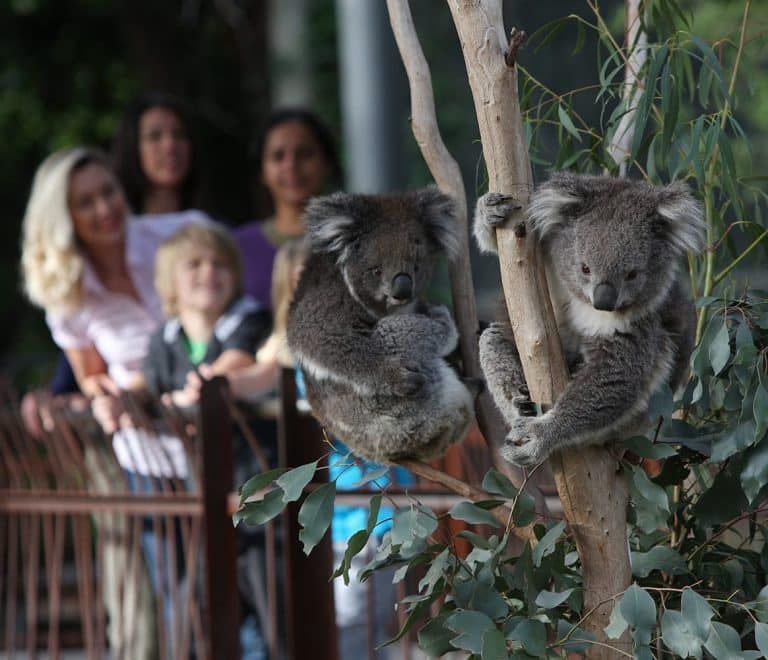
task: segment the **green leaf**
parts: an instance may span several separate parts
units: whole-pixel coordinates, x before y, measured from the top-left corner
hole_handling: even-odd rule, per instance
[[[706,650],[710,652],[716,660],[743,660],[748,657],[760,657],[760,653],[748,656],[748,652],[743,652],[741,648],[741,641],[738,632],[730,626],[717,622],[712,622],[712,627],[708,638],[705,645]]]
[[[233,516],[233,522],[236,527],[242,521],[249,526],[257,526],[265,523],[278,515],[283,509],[285,505],[283,501],[283,492],[279,489],[275,489],[265,494],[262,500],[247,502],[238,509]]]
[[[573,588],[560,592],[556,592],[545,590],[541,590],[535,600],[536,605],[545,609],[553,609],[565,602],[574,590]]]
[[[634,583],[624,593],[619,604],[621,615],[628,624],[633,627],[633,638],[641,645],[649,645],[656,622],[656,606],[651,596],[643,589]]]
[[[760,591],[755,601],[749,604],[753,609],[755,615],[762,623],[768,623],[768,585],[766,585]]]
[[[483,636],[481,651],[481,660],[507,660],[508,656],[507,652],[506,641],[500,630],[495,628],[487,631]]]
[[[438,521],[434,512],[420,504],[414,504],[409,507],[399,509],[394,513],[391,534],[392,543],[397,545],[407,544],[414,539],[424,539],[430,536],[437,529]]]
[[[501,523],[489,512],[468,501],[462,501],[457,504],[449,511],[449,515],[453,518],[459,520],[472,524],[484,524],[497,527],[501,527]]]
[[[580,143],[582,139],[579,132],[573,122],[571,118],[565,109],[562,104],[558,104],[558,116],[560,123],[571,136],[573,136]]]
[[[340,565],[333,574],[333,577],[337,577],[342,576],[345,585],[349,585],[350,580],[349,575],[349,571],[351,567],[352,560],[366,545],[370,536],[366,530],[358,530],[349,538],[345,552]]]
[[[631,558],[632,574],[638,577],[646,577],[654,570],[658,570],[673,575],[678,575],[687,573],[686,563],[680,554],[667,546],[657,546],[646,552],[631,552]]]
[[[441,613],[419,630],[417,637],[419,648],[429,657],[435,658],[443,656],[456,649],[450,644],[450,639],[456,635],[445,627],[446,619],[453,613],[449,611]]]
[[[739,452],[743,451],[755,441],[755,424],[752,420],[738,425],[734,428],[729,430],[714,442],[711,457],[711,461],[716,462],[722,461]]]
[[[545,657],[546,653],[546,629],[544,624],[540,621],[532,619],[524,619],[512,629],[509,639],[519,641],[522,645],[525,652],[534,657],[538,658]]]
[[[377,523],[382,499],[382,493],[377,493],[369,499],[369,514],[367,522],[366,529],[369,534],[371,534]]]
[[[482,641],[486,632],[495,628],[493,621],[486,615],[480,612],[461,610],[448,617],[446,621],[446,627],[459,634],[450,640],[453,647],[474,653],[482,653]]]
[[[660,443],[652,443],[649,439],[644,436],[634,436],[624,441],[624,447],[639,457],[659,459],[668,458],[677,454],[676,449],[668,444]]]
[[[764,657],[768,657],[768,624],[760,622],[755,623],[755,638],[758,648]]]
[[[536,567],[539,567],[543,558],[553,552],[557,541],[562,534],[565,528],[565,521],[561,521],[550,528],[537,544],[533,551],[533,560]]]
[[[631,148],[631,159],[636,158],[639,148],[642,143],[646,125],[656,91],[658,77],[662,67],[666,59],[669,48],[665,43],[654,55],[651,61],[646,78],[646,85],[636,109],[634,132]]]
[[[354,488],[361,488],[372,481],[379,479],[387,474],[390,468],[386,465],[381,467],[364,473],[360,480],[351,487]]]
[[[604,629],[604,630],[609,639],[618,639],[625,631],[629,625],[622,615],[620,605],[622,600],[620,600],[615,603],[610,616],[609,623]]]
[[[756,389],[753,406],[753,412],[756,424],[755,440],[759,442],[763,437],[768,429],[768,392],[761,382]]]
[[[332,516],[336,492],[336,483],[332,481],[319,487],[307,496],[298,512],[298,521],[302,528],[299,534],[299,538],[303,545],[304,554],[308,555],[321,539],[330,525]]]
[[[429,567],[425,575],[418,584],[418,592],[431,593],[441,578],[446,578],[447,569],[450,568],[449,564],[453,565],[453,558],[450,553],[449,548],[446,548],[441,552],[430,562]]]
[[[644,470],[635,467],[633,470],[633,482],[638,491],[645,499],[654,504],[667,513],[670,513],[668,497],[666,491],[661,487],[651,481]]]
[[[240,490],[240,504],[258,492],[264,489],[274,481],[277,477],[286,472],[286,468],[277,468],[264,473],[257,474],[247,480]]]
[[[287,503],[298,500],[301,496],[305,487],[312,480],[317,468],[318,460],[293,469],[281,476],[277,481],[277,485],[281,487],[285,493],[283,500]]]
[[[518,495],[519,490],[505,475],[491,467],[485,475],[482,482],[482,489],[489,494],[499,495],[507,499],[513,499]]]
[[[691,588],[684,588],[681,601],[681,613],[688,630],[693,635],[702,643],[706,642],[711,630],[711,620],[714,615],[714,611],[707,601],[699,594]]]
[[[744,468],[740,475],[740,479],[743,491],[750,503],[754,501],[760,491],[768,481],[768,443],[763,443],[748,452]]]
[[[666,647],[672,651],[677,657],[686,658],[692,656],[700,660],[702,656],[702,641],[690,633],[686,625],[680,612],[672,610],[667,610],[662,617],[661,626],[662,640]]]
[[[723,323],[712,340],[708,348],[710,363],[715,375],[721,374],[730,357],[729,333],[727,325]]]

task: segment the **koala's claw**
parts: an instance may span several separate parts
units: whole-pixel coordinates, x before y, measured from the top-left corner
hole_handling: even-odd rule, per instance
[[[482,208],[482,212],[488,225],[495,228],[504,224],[513,212],[522,208],[522,205],[516,200],[512,196],[496,192],[489,192],[480,199],[479,204]]]
[[[512,397],[512,402],[520,416],[531,417],[535,417],[537,413],[536,405],[530,398],[529,390],[526,385],[523,385],[518,388],[519,395]]]
[[[536,435],[534,424],[535,418],[527,417],[519,417],[513,424],[500,451],[505,460],[522,467],[531,468],[542,462],[546,457],[547,453],[544,448],[542,440]]]

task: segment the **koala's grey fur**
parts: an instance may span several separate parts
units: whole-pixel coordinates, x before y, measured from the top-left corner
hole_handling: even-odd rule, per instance
[[[540,417],[523,417],[520,412],[529,401],[517,349],[508,323],[493,323],[480,337],[480,358],[489,391],[511,428],[501,452],[508,460],[523,467],[537,464],[558,448],[621,438],[641,428],[646,420],[648,399],[665,381],[674,389],[683,381],[693,343],[694,307],[677,274],[682,256],[688,251],[699,251],[703,246],[704,225],[701,209],[684,184],[677,183],[661,188],[634,181],[600,176],[583,176],[561,173],[537,189],[527,210],[527,225],[543,245],[549,289],[560,334],[573,379],[551,409]],[[481,250],[495,252],[495,227],[503,223],[516,203],[508,197],[490,192],[478,201],[474,231]]]
[[[458,248],[453,202],[433,187],[413,193],[386,195],[336,194],[311,201],[304,216],[312,248],[290,309],[287,334],[289,347],[305,375],[308,399],[315,416],[356,454],[382,463],[404,457],[430,458],[438,455],[464,435],[473,417],[473,396],[443,358],[454,350],[459,336],[447,308],[428,305],[420,299],[432,273],[436,257],[443,251],[452,256]]]

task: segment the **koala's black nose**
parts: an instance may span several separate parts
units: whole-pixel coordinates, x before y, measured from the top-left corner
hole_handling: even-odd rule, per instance
[[[613,311],[617,302],[618,294],[617,290],[612,284],[605,282],[596,285],[593,294],[593,305],[595,309],[605,311]]]
[[[392,297],[398,300],[409,300],[413,294],[413,282],[411,277],[404,273],[399,273],[392,279],[392,288],[391,293]]]

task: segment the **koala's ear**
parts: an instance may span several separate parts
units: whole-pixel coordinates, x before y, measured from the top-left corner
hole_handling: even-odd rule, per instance
[[[587,200],[590,194],[588,187],[589,178],[566,173],[558,173],[536,190],[532,196],[526,212],[532,230],[541,238],[555,232],[566,223],[573,216],[576,209]]]
[[[355,203],[353,195],[339,192],[327,196],[311,198],[306,208],[304,218],[312,250],[316,252],[337,253],[341,256],[355,239],[356,233],[354,229],[356,224]]]
[[[703,249],[704,245],[705,224],[702,209],[699,203],[693,198],[687,185],[681,182],[675,182],[661,189],[656,211],[662,220],[664,233],[674,248],[682,254],[688,251],[698,253]]]
[[[460,244],[457,227],[456,212],[456,206],[454,200],[434,186],[430,186],[414,193],[416,203],[420,210],[421,218],[430,237],[446,254],[451,261],[457,257],[460,249]]]

